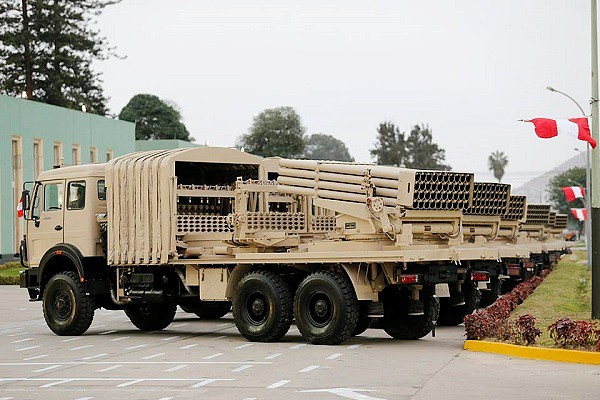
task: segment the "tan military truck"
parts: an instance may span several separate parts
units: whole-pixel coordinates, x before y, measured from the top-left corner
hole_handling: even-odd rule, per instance
[[[26,234],[21,249],[23,263],[29,267],[21,274],[21,286],[28,289],[31,300],[41,300],[48,327],[59,335],[80,335],[89,328],[96,308],[123,309],[134,325],[143,330],[163,329],[173,321],[177,305],[200,316],[217,317],[227,312],[232,303],[235,323],[242,335],[253,341],[277,341],[287,332],[293,319],[307,341],[317,344],[336,344],[364,331],[375,317],[378,326],[397,339],[418,339],[431,331],[438,316],[439,298],[448,298],[458,307],[464,299],[455,295],[465,283],[477,290],[477,279],[488,280],[488,276],[463,267],[468,261],[498,261],[498,249],[483,242],[464,243],[463,237],[462,212],[473,204],[473,175],[467,173],[424,171],[366,165],[303,160],[265,159],[227,148],[196,148],[133,153],[103,164],[67,167],[41,173],[31,193],[25,191]]]

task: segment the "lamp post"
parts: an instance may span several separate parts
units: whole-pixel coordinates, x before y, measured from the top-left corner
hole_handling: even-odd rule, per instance
[[[588,266],[592,265],[591,261],[592,257],[591,240],[591,217],[590,199],[591,195],[590,186],[590,145],[587,143],[586,152],[586,165],[585,169],[586,173],[586,188],[585,205],[588,211],[588,218],[584,221],[585,231],[585,239],[587,255]],[[552,92],[558,93],[568,98],[578,107],[582,115],[586,117],[585,112],[579,103],[574,98],[567,94],[548,85],[546,89]]]
[[[592,136],[597,142],[599,139],[599,113],[598,100],[599,96],[598,77],[598,49],[597,0],[591,0],[591,75],[592,97],[591,101],[592,117]],[[592,238],[600,239],[600,154],[599,149],[597,146],[592,152],[592,172],[591,176],[592,194],[592,203],[591,216],[592,228],[594,232]],[[593,319],[600,319],[600,240],[594,240],[592,244],[592,291],[591,295],[592,299],[592,311],[591,315]]]

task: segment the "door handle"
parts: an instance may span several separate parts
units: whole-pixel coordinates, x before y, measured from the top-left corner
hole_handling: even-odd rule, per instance
[[[60,225],[56,225],[54,229],[57,231],[59,231],[63,229],[64,228]]]

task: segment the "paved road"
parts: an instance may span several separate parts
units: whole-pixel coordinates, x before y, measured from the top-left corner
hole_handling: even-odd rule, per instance
[[[436,338],[429,337],[418,341],[392,341],[382,331],[372,330],[339,346],[307,346],[294,326],[281,343],[248,343],[237,333],[230,314],[219,321],[202,321],[181,311],[167,331],[145,333],[135,330],[122,311],[98,310],[92,328],[82,337],[60,337],[53,334],[44,323],[40,303],[27,302],[26,290],[0,285],[0,400],[15,399],[163,399],[284,399],[331,400],[348,398],[362,400],[385,399],[490,399],[525,398],[529,399],[600,398],[600,367],[524,360],[463,351],[463,328],[438,328]]]

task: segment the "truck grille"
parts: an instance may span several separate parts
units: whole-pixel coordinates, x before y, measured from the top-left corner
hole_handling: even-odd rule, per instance
[[[415,171],[415,183],[413,199],[413,209],[424,210],[462,210],[471,206],[471,201],[473,190],[473,174],[441,171]]]
[[[502,220],[509,221],[518,221],[524,219],[525,215],[526,196],[522,195],[511,195],[509,201],[508,211],[502,216]]]
[[[472,205],[464,210],[464,214],[469,215],[504,215],[508,209],[510,194],[510,185],[498,183],[489,183],[475,182],[474,184]]]
[[[550,209],[550,205],[544,204],[528,204],[527,207],[526,219],[525,224],[528,225],[547,225],[549,220]]]

